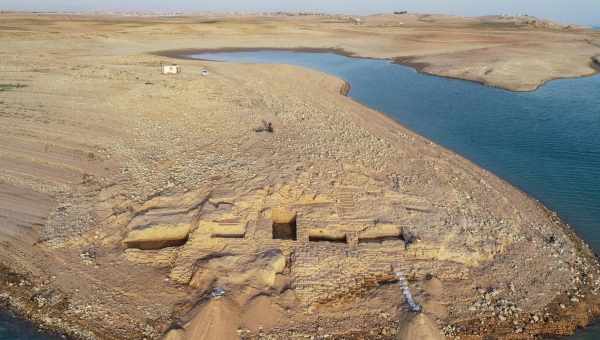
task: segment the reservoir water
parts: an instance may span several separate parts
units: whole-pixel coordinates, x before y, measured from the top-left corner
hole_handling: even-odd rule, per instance
[[[194,58],[253,63],[286,63],[315,69],[340,77],[352,85],[349,95],[358,102],[385,113],[410,129],[462,155],[510,182],[541,201],[557,213],[579,233],[596,251],[600,253],[600,76],[552,81],[534,92],[517,93],[484,86],[475,83],[420,74],[410,68],[382,60],[351,58],[329,53],[312,53],[277,51],[257,51],[198,54]],[[15,339],[53,339],[34,332],[29,325],[0,313],[0,340]],[[600,327],[592,326],[569,339],[600,339]]]
[[[0,340],[55,340],[62,339],[61,337],[53,336],[43,333],[38,330],[29,322],[18,319],[11,314],[7,312],[0,310]]]

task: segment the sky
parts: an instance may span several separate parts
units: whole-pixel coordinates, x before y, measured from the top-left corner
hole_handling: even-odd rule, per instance
[[[527,14],[566,23],[589,25],[594,24],[600,24],[600,0],[0,0],[0,10],[25,10],[29,11],[46,10],[54,11],[65,10],[84,11],[105,10],[120,11],[243,11],[249,12],[264,11],[318,11],[351,14],[366,14],[405,10],[424,13],[441,13],[472,16],[494,14]]]

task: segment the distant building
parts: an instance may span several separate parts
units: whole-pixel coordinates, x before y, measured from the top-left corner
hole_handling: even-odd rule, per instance
[[[353,17],[349,19],[351,20],[351,22],[357,25],[361,24],[362,22],[361,18]]]
[[[170,65],[165,64],[161,64],[161,73],[164,74],[177,74],[181,72],[181,70],[180,66],[174,64]]]

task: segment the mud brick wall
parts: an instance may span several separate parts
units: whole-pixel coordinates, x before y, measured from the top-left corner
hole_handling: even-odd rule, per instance
[[[368,288],[377,286],[381,280],[393,280],[391,263],[398,262],[400,256],[398,252],[378,253],[376,249],[352,250],[345,244],[324,243],[316,245],[313,243],[308,246],[296,249],[292,257],[292,274],[294,278],[296,294],[304,304],[311,304],[358,294]]]

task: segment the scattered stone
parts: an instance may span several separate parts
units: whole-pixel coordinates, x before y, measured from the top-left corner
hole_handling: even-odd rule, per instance
[[[222,288],[217,287],[213,289],[211,293],[211,298],[219,298],[225,295],[225,290]]]
[[[262,123],[262,125],[254,129],[255,132],[266,132],[273,133],[273,127],[271,122],[263,120]]]

